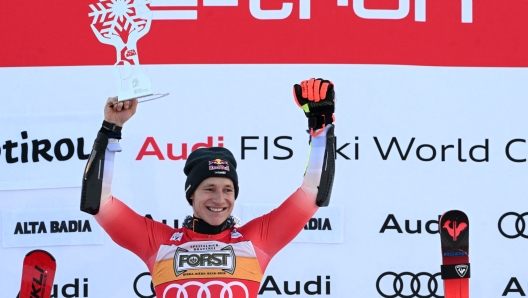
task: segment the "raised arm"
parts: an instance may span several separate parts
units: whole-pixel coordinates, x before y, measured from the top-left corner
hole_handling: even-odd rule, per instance
[[[334,103],[334,91],[332,82],[320,79],[311,79],[294,86],[294,95],[297,103],[304,111],[308,119],[308,131],[310,135],[310,149],[309,158],[302,185],[276,209],[265,215],[249,222],[240,229],[241,233],[250,239],[263,252],[271,259],[276,253],[295,238],[309,220],[320,207],[328,206],[332,188],[335,169],[335,142],[333,121]]]
[[[94,215],[96,220],[117,244],[133,252],[151,267],[153,262],[151,258],[156,251],[159,243],[164,240],[172,230],[169,226],[148,219],[136,213],[123,203],[112,196],[111,189],[115,152],[122,151],[119,143],[122,125],[134,115],[138,103],[136,99],[128,101],[117,103],[117,97],[112,97],[107,100],[104,111],[105,120],[97,136],[85,169],[83,178],[80,210]]]
[[[90,214],[95,215],[99,212],[100,205],[111,196],[111,187],[114,158],[115,152],[122,151],[119,142],[121,138],[121,130],[125,122],[127,121],[135,114],[138,102],[137,99],[118,103],[117,97],[112,97],[107,100],[104,109],[104,121],[95,141],[84,172],[83,178],[81,200],[81,210]]]

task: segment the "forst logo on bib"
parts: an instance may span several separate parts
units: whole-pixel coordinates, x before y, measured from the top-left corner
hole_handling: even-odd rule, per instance
[[[189,251],[185,249],[178,247],[174,257],[174,271],[176,276],[184,274],[189,270],[204,269],[218,269],[230,274],[234,273],[236,265],[236,259],[234,251],[231,245],[229,245],[219,250],[212,250],[213,247],[208,247],[204,250]]]

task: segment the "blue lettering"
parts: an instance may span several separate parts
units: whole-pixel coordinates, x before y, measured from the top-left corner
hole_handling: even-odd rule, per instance
[[[467,253],[465,252],[444,252],[443,255],[445,257],[452,257],[463,256],[467,256]]]

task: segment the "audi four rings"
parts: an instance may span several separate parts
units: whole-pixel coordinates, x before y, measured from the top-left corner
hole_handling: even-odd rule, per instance
[[[442,298],[445,296],[440,296],[436,294],[438,287],[438,282],[436,278],[441,275],[441,273],[431,274],[426,272],[422,272],[415,274],[408,272],[404,272],[399,274],[392,272],[385,272],[379,276],[376,282],[376,288],[378,292],[382,297],[387,298],[394,298],[398,297],[405,298],[411,298],[415,297],[420,298]],[[393,285],[393,290],[391,293],[387,293],[383,292],[380,288],[380,281],[386,276],[393,276],[394,278],[392,285]],[[420,292],[421,287],[421,283],[419,279],[422,275],[430,278],[427,284],[427,288],[430,293],[427,295],[421,295]],[[403,294],[404,284],[402,277],[404,276],[408,276],[412,277],[410,284],[411,295],[407,295]]]
[[[227,283],[220,281],[211,281],[204,283],[197,281],[189,281],[182,285],[178,284],[172,284],[165,288],[163,295],[163,298],[172,298],[189,297],[185,287],[192,286],[198,286],[199,288],[197,295],[197,298],[212,298],[211,293],[209,290],[208,286],[213,285],[219,285],[223,287],[220,293],[220,297],[225,297],[227,293],[227,298],[235,298],[231,289],[232,286],[239,287],[243,289],[245,293],[245,297],[235,297],[238,298],[249,298],[249,292],[247,288],[243,283],[238,281],[234,281]],[[178,289],[174,296],[166,294],[173,288]]]
[[[165,289],[163,294],[163,298],[171,298],[173,297],[178,298],[185,297],[189,297],[186,288],[190,286],[197,286],[199,289],[197,298],[212,298],[211,294],[208,288],[209,285],[219,285],[223,287],[220,294],[220,297],[235,298],[232,291],[232,287],[239,287],[243,289],[245,293],[245,297],[239,297],[242,298],[249,298],[249,293],[247,287],[243,283],[235,281],[227,283],[220,281],[211,281],[204,283],[197,281],[192,281],[182,284],[184,285],[174,284],[169,286]],[[150,276],[150,272],[144,272],[137,276],[134,282],[134,291],[138,297],[147,298],[152,298],[156,297],[156,296],[152,282],[151,281],[150,286],[152,293],[151,295],[144,295],[140,293],[137,288],[137,284],[140,278],[144,276]],[[169,291],[172,289],[177,289],[174,291]],[[172,292],[169,294],[167,293]]]
[[[498,228],[500,233],[505,237],[511,239],[518,238],[519,236],[524,238],[528,238],[528,235],[525,235],[524,233],[526,226],[526,224],[524,218],[528,213],[528,212],[526,212],[521,214],[514,212],[508,212],[503,215],[500,218],[498,222]],[[509,216],[516,216],[517,218],[514,226],[517,233],[518,234],[510,235],[506,234],[503,229],[502,224],[503,220]]]

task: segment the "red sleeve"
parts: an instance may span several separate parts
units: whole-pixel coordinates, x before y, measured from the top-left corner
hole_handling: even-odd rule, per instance
[[[115,243],[131,251],[144,261],[150,270],[154,262],[151,259],[157,252],[162,242],[167,239],[173,229],[165,224],[154,221],[138,214],[116,198],[112,196],[101,205],[98,214],[94,216],[97,221],[109,235]]]
[[[245,237],[251,240],[254,245],[267,254],[270,259],[298,235],[305,225],[318,209],[318,207],[315,203],[316,194],[302,187],[295,192],[277,208],[269,213],[254,219],[238,229]]]

